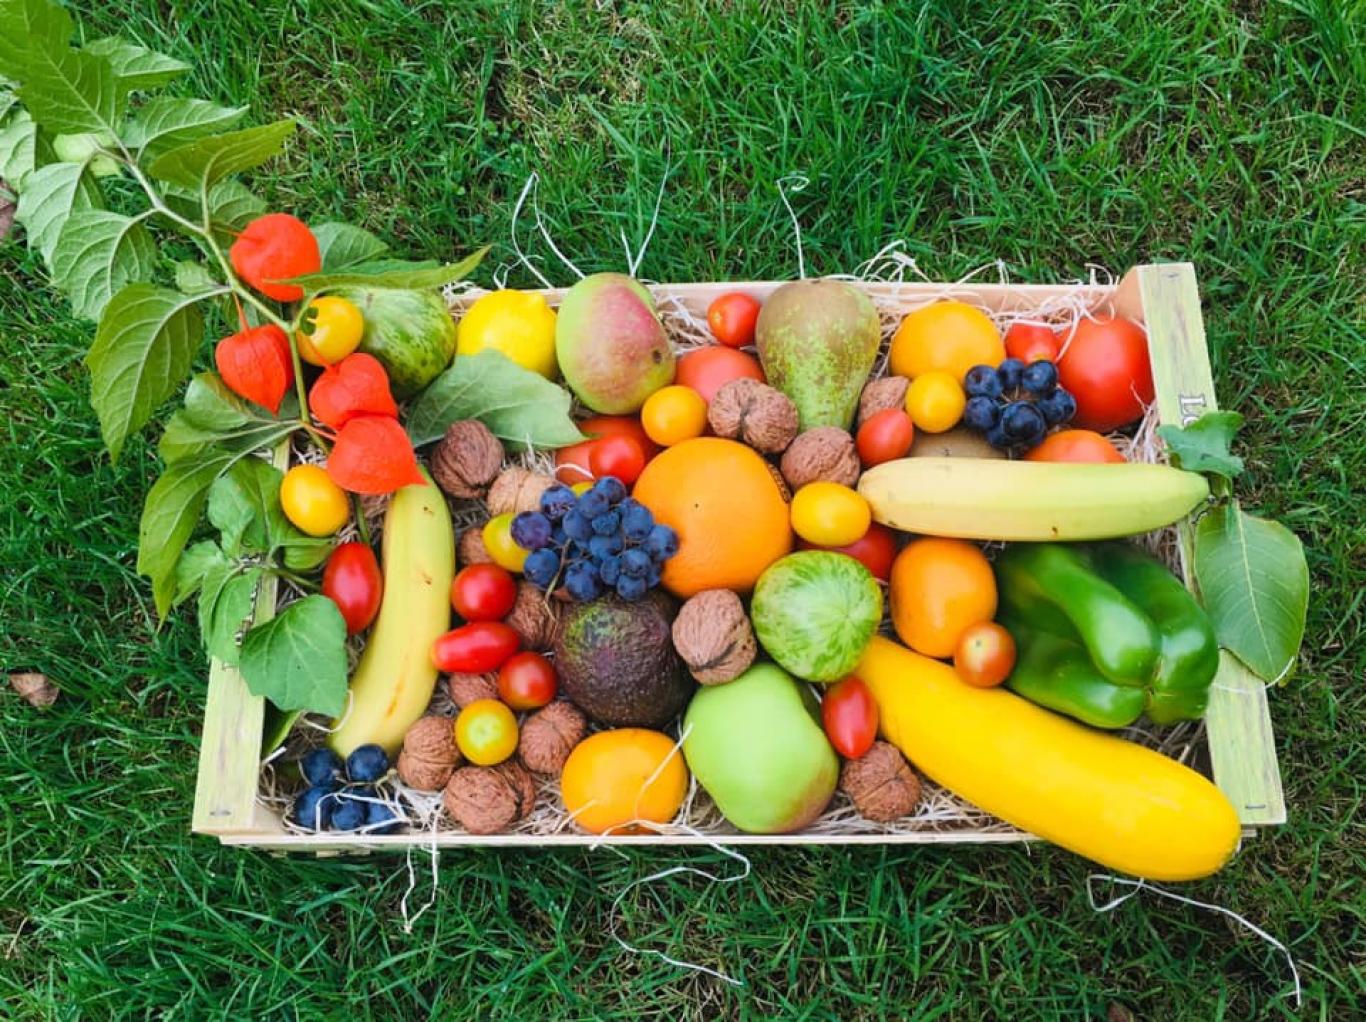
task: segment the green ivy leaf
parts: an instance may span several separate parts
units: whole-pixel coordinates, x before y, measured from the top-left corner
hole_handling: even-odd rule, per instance
[[[203,318],[195,305],[207,296],[186,296],[153,284],[133,283],[120,290],[108,304],[97,328],[95,340],[85,359],[92,375],[91,403],[99,417],[102,433],[113,460],[117,460],[126,437],[146,423],[159,405],[166,400],[188,374],[194,355],[203,337]]]
[[[1282,525],[1246,514],[1234,500],[1223,508],[1210,511],[1197,524],[1194,549],[1196,577],[1202,599],[1214,625],[1220,643],[1267,683],[1279,679],[1288,671],[1298,653],[1304,632],[1309,590],[1309,573],[1300,539]]]
[[[184,260],[175,262],[173,269],[176,287],[183,295],[198,295],[224,286],[203,264],[192,260]]]
[[[281,120],[273,123],[193,140],[175,146],[151,162],[147,172],[158,178],[189,188],[199,188],[203,182],[212,185],[229,175],[257,167],[281,152],[285,142],[295,129],[295,121]]]
[[[266,210],[265,202],[235,180],[229,179],[220,182],[210,189],[208,197],[212,226],[219,231],[234,231],[239,230]],[[173,211],[195,223],[201,222],[203,216],[198,191],[177,189],[173,187],[167,189],[164,195],[165,202]]]
[[[387,245],[368,231],[345,223],[323,223],[310,227],[317,240],[321,255],[321,265],[324,272],[330,272],[352,267],[382,255],[387,251]]]
[[[109,60],[98,53],[70,48],[73,26],[66,9],[45,0],[0,0],[0,23],[6,27],[0,35],[0,74],[18,83],[17,94],[36,122],[54,133],[112,131],[124,98]]]
[[[236,664],[239,660],[239,632],[254,612],[257,591],[265,570],[258,566],[246,566],[231,562],[225,568],[212,570],[205,575],[199,595],[198,614],[202,641],[208,654],[228,664]]]
[[[242,642],[239,668],[252,694],[266,698],[281,710],[306,710],[338,717],[345,707],[347,684],[346,626],[337,606],[325,596],[312,595],[290,604],[274,617],[248,631]]]
[[[68,218],[74,211],[94,208],[100,204],[98,190],[85,174],[83,164],[60,162],[40,167],[27,176],[20,195],[15,217],[26,229],[29,247],[38,252],[50,266],[53,252]]]
[[[474,355],[460,356],[419,395],[408,411],[407,429],[415,447],[432,442],[443,436],[450,423],[465,419],[478,419],[516,451],[529,446],[549,450],[585,440],[570,416],[571,400],[569,392],[538,374],[521,367],[499,352],[486,350]]]
[[[363,266],[331,273],[325,272],[292,278],[288,281],[303,287],[307,292],[315,294],[339,288],[357,286],[409,290],[427,289],[466,279],[480,263],[488,250],[486,246],[458,263],[422,269],[406,269],[365,272]]]
[[[37,140],[37,127],[25,110],[19,110],[0,129],[0,177],[19,193],[23,191],[26,179],[37,166],[36,146]]]
[[[141,106],[127,122],[123,134],[123,140],[130,149],[148,153],[163,152],[177,145],[231,128],[247,111],[247,107],[228,108],[200,99],[173,97],[154,97]]]
[[[1188,471],[1216,474],[1230,481],[1244,470],[1243,459],[1232,454],[1230,448],[1234,436],[1244,421],[1242,414],[1231,411],[1209,411],[1184,427],[1165,425],[1158,428],[1158,434],[1166,444],[1169,452],[1179,467]]]
[[[176,570],[182,552],[204,509],[210,486],[240,456],[228,451],[212,449],[168,466],[146,495],[140,521],[137,571],[151,580],[158,615],[164,617],[182,587],[177,583]]]
[[[147,90],[166,84],[190,69],[190,65],[160,53],[141,47],[117,37],[106,37],[90,42],[83,47],[84,52],[106,58],[110,64],[115,78],[124,91]]]
[[[152,238],[141,220],[105,210],[90,209],[76,211],[66,220],[52,254],[52,274],[54,282],[68,297],[77,316],[97,321],[114,294],[127,284],[150,278],[156,266],[157,250]]]

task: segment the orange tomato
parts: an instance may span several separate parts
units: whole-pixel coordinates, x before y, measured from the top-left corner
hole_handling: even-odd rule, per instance
[[[592,833],[640,833],[649,831],[634,821],[667,823],[677,814],[688,788],[688,773],[682,753],[670,736],[648,729],[622,728],[595,733],[574,747],[564,765],[561,777],[561,792],[565,807],[577,826]]]
[[[581,421],[578,425],[582,433],[595,439],[607,436],[624,435],[636,440],[641,447],[647,461],[659,452],[659,447],[649,438],[639,420],[633,416],[595,416]],[[558,449],[555,453],[556,479],[570,485],[581,482],[591,481],[593,476],[588,463],[593,443],[589,440]]]
[[[915,651],[927,656],[945,658],[953,654],[961,636],[968,627],[994,618],[997,605],[996,583],[990,564],[977,546],[964,540],[930,537],[913,540],[898,555],[893,563],[890,581],[890,598],[893,623],[897,635]]]
[[[1082,429],[1067,429],[1051,434],[1024,456],[1024,460],[1042,462],[1124,463],[1125,459],[1115,446],[1104,436],[1094,431]]]
[[[739,378],[751,378],[765,383],[765,376],[758,360],[747,353],[721,346],[708,346],[695,349],[684,354],[678,359],[674,384],[690,387],[696,391],[709,403],[723,384]]]
[[[665,447],[700,436],[705,432],[707,425],[707,403],[698,392],[689,387],[681,385],[672,385],[660,389],[647,398],[641,410],[641,421],[646,433],[653,441]]]
[[[978,364],[998,365],[1006,356],[1000,331],[984,311],[960,301],[946,300],[936,302],[913,311],[904,317],[893,337],[889,351],[889,364],[893,374],[914,378],[928,372],[937,370],[949,373],[961,384],[969,369]]]

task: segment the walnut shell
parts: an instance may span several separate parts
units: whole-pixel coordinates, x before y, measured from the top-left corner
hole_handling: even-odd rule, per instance
[[[516,513],[539,510],[541,494],[556,482],[552,477],[514,466],[503,470],[494,481],[488,492],[486,500],[490,515],[495,516],[505,513]]]
[[[560,604],[549,595],[525,580],[518,582],[515,604],[504,621],[522,637],[523,648],[540,652],[548,650],[553,646],[559,621]]]
[[[521,729],[518,752],[523,763],[532,771],[542,774],[559,775],[572,749],[584,738],[587,728],[587,719],[577,707],[565,700],[557,700],[528,717]]]
[[[796,437],[783,455],[781,461],[781,472],[794,492],[808,483],[821,480],[852,486],[858,481],[860,464],[853,436],[838,427],[826,426],[808,430]]]
[[[458,543],[457,554],[458,563],[462,566],[466,566],[474,564],[493,563],[493,559],[489,553],[483,540],[481,526],[475,526],[465,530],[461,535]]]
[[[403,747],[398,758],[398,770],[401,781],[410,787],[424,791],[440,791],[447,783],[453,771],[462,759],[455,741],[452,719],[435,715],[429,715],[421,718],[410,726],[404,737]]]
[[[792,492],[778,467],[770,461],[765,460],[764,464],[773,479],[784,502],[790,503],[792,499]]]
[[[912,812],[921,797],[921,783],[898,749],[887,741],[877,741],[861,759],[847,761],[842,767],[839,782],[840,789],[849,795],[860,815],[875,822],[889,822]]]
[[[478,674],[452,673],[447,677],[447,688],[453,702],[462,709],[471,703],[483,699],[499,699],[496,673]]]
[[[716,435],[726,438],[736,438],[761,453],[776,454],[785,449],[798,433],[798,413],[795,404],[777,389],[750,378],[739,378],[726,383],[715,394],[708,410],[708,422]]]
[[[453,497],[461,499],[472,499],[482,497],[502,467],[504,452],[501,442],[479,420],[461,420],[451,424],[432,452],[430,461],[433,478],[443,491]]]
[[[748,618],[738,596],[728,588],[698,592],[684,603],[672,626],[672,639],[676,649],[697,681],[709,685],[731,681],[745,671],[754,661],[757,651],[756,641]]]
[[[462,767],[453,773],[443,793],[443,806],[455,821],[471,834],[491,834],[503,831],[530,813],[534,805],[535,785],[527,771],[515,761],[507,761],[492,767]]]
[[[906,396],[910,381],[904,376],[887,376],[869,382],[863,389],[858,406],[857,424],[861,425],[867,419],[878,412],[890,409],[904,409]]]

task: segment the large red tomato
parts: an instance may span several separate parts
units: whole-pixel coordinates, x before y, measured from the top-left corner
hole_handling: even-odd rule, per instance
[[[1064,338],[1065,349],[1057,362],[1060,385],[1075,397],[1078,406],[1072,425],[1105,433],[1137,420],[1155,396],[1146,335],[1142,328],[1128,320],[1108,318],[1095,320],[1084,318],[1078,322],[1069,339]]]
[[[634,416],[595,416],[578,423],[580,431],[585,435],[596,438],[621,435],[636,440],[644,454],[647,462],[661,450],[647,435],[638,418]],[[594,479],[588,460],[593,445],[591,440],[558,449],[555,454],[556,476],[560,481],[568,485]]]
[[[752,378],[764,383],[765,376],[757,359],[748,354],[731,348],[716,345],[698,348],[684,354],[678,359],[674,383],[692,388],[710,403],[717,391],[726,383],[739,378]]]

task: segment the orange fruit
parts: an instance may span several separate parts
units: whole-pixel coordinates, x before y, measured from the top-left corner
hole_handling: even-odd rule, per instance
[[[688,787],[688,773],[681,750],[671,737],[655,730],[623,728],[596,733],[575,746],[565,763],[561,777],[561,792],[566,809],[578,826],[592,833],[648,833],[648,828],[630,824],[634,821],[669,822],[678,812]]]
[[[904,317],[892,339],[889,354],[890,369],[893,374],[914,378],[930,371],[940,370],[950,373],[960,384],[971,367],[980,364],[996,366],[1006,357],[1001,332],[982,310],[959,301],[947,300],[937,302],[911,312]]]
[[[765,376],[758,360],[751,355],[728,347],[714,345],[694,349],[680,356],[677,363],[674,384],[693,388],[709,403],[724,384],[738,378],[751,378],[765,383]]]
[[[662,584],[677,596],[687,597],[706,589],[725,588],[742,591],[750,590],[764,569],[791,550],[792,542],[789,509],[766,462],[753,450],[733,440],[701,436],[665,449],[648,464],[634,486],[633,496],[651,511],[656,521],[674,528],[680,540],[679,553],[663,563]]]
[[[956,539],[927,537],[913,540],[897,556],[892,567],[890,582],[891,613],[896,634],[912,649],[926,656],[944,658],[952,656],[962,634],[968,627],[993,619],[997,605],[997,590],[991,566],[980,549],[972,543]]]
[[[670,446],[685,440],[700,436],[707,430],[708,403],[692,388],[680,385],[670,385],[655,392],[645,401],[640,413],[642,426],[650,439],[661,446]]]
[[[1125,463],[1125,459],[1116,447],[1104,436],[1094,431],[1082,429],[1067,429],[1051,434],[1024,456],[1025,461],[1049,462]]]

